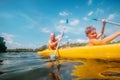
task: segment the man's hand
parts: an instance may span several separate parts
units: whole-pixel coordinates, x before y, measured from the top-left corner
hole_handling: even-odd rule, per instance
[[[59,37],[58,40],[58,42],[60,42],[62,38],[63,37]]]

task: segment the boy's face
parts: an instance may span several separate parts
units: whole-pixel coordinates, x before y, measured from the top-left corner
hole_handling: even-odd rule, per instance
[[[87,35],[90,39],[97,38],[97,34],[95,29],[94,29],[90,31]]]

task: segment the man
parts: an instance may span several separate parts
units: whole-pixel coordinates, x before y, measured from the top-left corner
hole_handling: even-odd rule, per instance
[[[48,49],[53,50],[55,50],[57,46],[59,41],[61,41],[62,37],[63,36],[56,37],[54,32],[50,33],[50,40],[48,42]]]

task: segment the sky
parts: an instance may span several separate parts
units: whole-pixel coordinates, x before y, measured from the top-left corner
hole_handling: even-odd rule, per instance
[[[64,27],[66,27],[65,32],[65,33],[61,42],[62,45],[68,41],[72,43],[77,42],[83,43],[88,41],[88,39],[85,34],[85,29],[86,27],[91,25],[95,27],[97,31],[98,32],[99,32],[102,26],[102,22],[100,21],[95,21],[91,19],[106,19],[109,21],[120,23],[120,0],[0,0],[0,36],[4,37],[5,39],[6,45],[8,49],[23,48],[37,48],[43,45],[47,45],[49,39],[49,35],[51,32],[55,32],[56,34],[56,36],[60,34]],[[120,26],[118,26],[106,23],[105,32],[104,34],[108,36],[117,31],[120,30]],[[117,41],[120,40],[120,37],[118,37],[118,38],[113,41]],[[68,24],[66,23],[66,19],[68,19]]]

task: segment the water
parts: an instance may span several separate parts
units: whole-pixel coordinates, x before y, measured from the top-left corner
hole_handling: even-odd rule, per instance
[[[19,53],[0,53],[0,80],[58,80],[59,77],[59,80],[75,80],[88,79],[86,80],[93,79],[116,79],[116,80],[120,79],[120,59],[109,60],[91,59],[75,59],[77,60],[69,59],[61,59],[56,61],[52,61],[52,62],[48,59],[38,56],[37,56],[36,52],[23,52]]]

